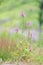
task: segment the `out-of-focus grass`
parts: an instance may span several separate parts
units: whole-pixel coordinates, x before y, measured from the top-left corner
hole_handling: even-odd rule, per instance
[[[21,17],[20,15],[22,10],[24,10],[26,14],[26,18],[25,19],[26,21],[32,21],[33,22],[33,21],[36,22],[38,20],[38,12],[39,12],[39,3],[37,3],[37,1],[35,2],[34,0],[33,1],[28,1],[28,2],[26,1],[27,3],[24,4],[20,4],[24,2],[26,2],[23,0],[23,1],[20,0],[20,1],[17,2],[17,1],[15,1],[13,0],[13,1],[11,1],[9,0],[9,1],[7,1],[7,5],[6,2],[2,4],[1,8],[2,8],[2,11],[0,11],[0,19],[6,18],[6,17],[10,17],[13,18],[12,22],[14,21],[15,24],[15,20],[21,21]],[[14,6],[16,5],[17,6],[10,10],[10,11],[7,8],[9,8],[10,9],[10,7],[12,8]],[[11,26],[10,22],[8,25]],[[32,3],[32,2],[34,2]],[[6,11],[4,12],[4,11]],[[12,24],[13,25],[13,23]],[[14,4],[14,5],[13,4]],[[4,6],[3,5],[4,5]],[[19,6],[18,6],[19,5]],[[12,6],[12,7],[11,7]],[[17,7],[18,6],[18,7]],[[7,9],[7,10],[6,9]],[[4,11],[3,11],[4,10]],[[32,10],[32,11],[31,10]],[[3,11],[3,12],[2,12]],[[7,23],[7,22],[6,23]],[[10,25],[9,24],[10,24]],[[5,26],[6,27],[6,26]]]
[[[43,51],[41,50],[40,52],[40,49],[43,49],[43,47],[41,46],[37,46],[39,45],[37,44],[42,45],[43,43],[41,40],[41,44],[38,43],[40,42],[37,42],[33,44],[32,43],[33,47],[32,52],[30,52],[30,47],[29,49],[30,42],[26,39],[28,38],[26,38],[22,35],[18,33],[16,33],[12,36],[10,36],[10,34],[6,32],[5,31],[2,35],[2,36],[0,40],[0,46],[1,44],[0,51],[0,59],[1,57],[3,61],[7,61],[12,62],[25,60],[29,62],[33,61],[38,62],[42,62],[43,61],[42,57],[43,59]],[[41,54],[40,55],[40,53],[41,53]]]

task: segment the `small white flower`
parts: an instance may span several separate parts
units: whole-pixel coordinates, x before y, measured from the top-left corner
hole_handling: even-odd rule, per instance
[[[26,29],[23,34],[26,38],[28,35],[28,31]]]

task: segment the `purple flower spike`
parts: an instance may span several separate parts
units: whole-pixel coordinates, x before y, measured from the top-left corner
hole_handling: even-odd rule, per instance
[[[15,29],[16,34],[19,30],[17,29]]]
[[[31,22],[27,22],[27,26],[31,27],[29,26],[31,26]]]
[[[25,17],[25,15],[24,11],[22,11],[21,16],[24,17]]]

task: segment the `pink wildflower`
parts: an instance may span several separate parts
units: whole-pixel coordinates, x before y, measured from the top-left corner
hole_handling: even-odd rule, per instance
[[[16,29],[15,29],[16,33],[20,30]]]
[[[25,15],[24,11],[22,11],[21,16],[24,17],[25,17]]]
[[[31,27],[29,26],[31,26],[31,22],[27,22],[27,26]]]

